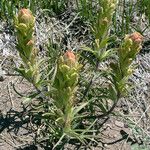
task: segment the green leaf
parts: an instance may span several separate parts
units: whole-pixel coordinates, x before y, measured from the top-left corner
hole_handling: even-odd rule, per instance
[[[116,101],[118,99],[117,94],[117,92],[114,86],[113,85],[109,85],[109,90],[110,94],[109,92],[109,98],[114,101]]]
[[[103,113],[106,113],[107,109],[106,110],[107,105],[106,107],[103,102],[99,102],[97,106],[100,108]]]
[[[91,130],[89,129],[93,127],[92,126],[96,123],[98,119],[95,119],[91,125],[86,129],[82,132],[82,136],[83,135],[86,133],[90,132]]]
[[[77,133],[72,130],[70,130],[64,133],[67,133],[65,134],[73,138],[78,139],[81,143],[85,144],[85,140],[82,135]]]
[[[60,138],[58,142],[56,143],[52,149],[53,150],[55,150],[57,146],[61,143],[64,138],[65,138],[66,134],[64,133]]]
[[[104,39],[103,38],[99,45],[100,50],[101,49],[104,48],[107,44],[110,38],[108,37]]]
[[[88,102],[86,102],[82,104],[81,105],[74,109],[73,114],[74,116],[82,109],[87,105],[90,103]]]
[[[116,52],[114,50],[116,49],[110,49],[106,51],[105,51],[101,53],[100,53],[99,57],[98,57],[100,61],[103,61],[114,54]]]
[[[95,53],[95,51],[88,47],[84,46],[82,47],[81,48],[85,51],[89,51],[87,52]]]

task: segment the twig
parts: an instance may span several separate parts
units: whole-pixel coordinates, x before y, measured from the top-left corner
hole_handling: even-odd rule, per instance
[[[12,83],[13,90],[21,97],[25,97],[25,96],[21,94],[16,90],[15,85],[16,84]]]
[[[67,30],[73,23],[76,19],[78,17],[79,13],[78,13],[74,18],[64,30]]]
[[[67,134],[63,134],[60,138],[59,140],[54,146],[52,150],[56,150],[54,149],[59,145],[62,140],[66,135]]]
[[[4,136],[1,134],[0,137],[1,141],[2,140],[9,145],[14,148],[15,146],[15,145],[11,140],[10,141],[8,137]]]
[[[8,84],[7,87],[8,91],[9,99],[11,103],[11,107],[14,108],[14,104],[12,100],[12,96],[10,90],[10,84]]]
[[[118,97],[118,98],[113,104],[111,108],[105,113],[100,115],[88,116],[83,117],[86,119],[90,119],[91,117],[91,119],[102,118],[107,116],[110,115],[115,108],[117,104],[120,97],[120,95],[119,93],[117,97]]]
[[[22,76],[19,74],[15,74],[5,73],[2,75],[7,76]]]

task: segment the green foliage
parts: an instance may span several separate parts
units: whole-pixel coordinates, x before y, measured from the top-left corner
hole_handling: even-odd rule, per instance
[[[83,19],[84,20],[88,20],[86,19],[90,20],[94,20],[95,12],[93,10],[93,4],[94,4],[92,0],[91,1],[87,0],[76,0],[78,12],[80,12],[80,14]]]
[[[116,35],[122,37],[129,33],[133,31],[133,29],[141,33],[142,33],[148,28],[149,24],[145,26],[145,28],[144,29],[140,27],[141,25],[141,21],[144,15],[146,15],[146,19],[148,19],[149,21],[150,15],[149,16],[150,1],[148,0],[142,0],[132,1],[134,0],[129,1],[123,0],[119,0],[118,3],[117,9],[115,11],[113,18],[113,25],[114,29],[113,30]],[[133,18],[134,18],[137,17],[135,22]]]
[[[122,37],[126,34],[130,32],[134,29],[139,32],[142,33],[145,31],[148,26],[148,25],[143,29],[144,28],[141,29],[139,25],[143,17],[141,16],[146,15],[146,18],[150,20],[150,1],[148,0],[139,0],[135,1],[131,0],[131,1],[122,0],[118,0],[118,5],[115,7],[117,8],[113,16],[113,22],[112,27],[114,28],[111,28],[112,32],[116,34],[117,36]],[[31,10],[34,14],[40,10],[45,11],[50,15],[54,15],[54,14],[58,15],[62,13],[68,8],[69,8],[70,1],[68,0],[39,0],[41,1],[35,0],[27,0],[23,1],[17,0],[1,0],[0,3],[0,18],[6,19],[10,22],[12,22],[12,18],[15,16],[16,12],[22,8],[27,8]],[[93,23],[97,20],[98,20],[99,15],[102,15],[103,2],[106,2],[102,0],[96,0],[98,1],[92,0],[76,0],[72,3],[74,3],[74,7],[76,11],[80,13],[82,19],[91,23]],[[133,26],[133,18],[137,15],[139,19],[137,24]],[[103,25],[107,28],[104,23],[106,23],[104,18]],[[107,5],[106,3],[103,5]]]
[[[142,13],[144,13],[148,18],[150,23],[150,8],[149,10],[150,6],[150,1],[148,0],[141,0],[143,1],[138,0],[137,3],[137,5],[140,11],[142,11]]]
[[[30,9],[33,13],[37,13],[35,12],[40,9],[45,10],[47,10],[51,12],[54,12],[55,14],[59,14],[63,12],[67,5],[68,1],[69,0],[39,0],[41,1],[37,0],[1,0],[0,3],[0,17],[6,19],[10,19],[11,22],[11,20],[16,14],[16,12],[22,8],[26,8]]]
[[[94,39],[93,45],[93,49],[87,47],[83,47],[84,50],[88,51],[97,57],[97,58],[100,62],[103,61],[112,54],[112,50],[111,49],[106,51],[107,46],[109,42],[110,37],[109,36],[109,29],[111,22],[113,13],[115,9],[117,2],[116,4],[116,0],[109,1],[107,0],[101,0],[103,1],[99,1],[100,8],[97,14],[96,13],[96,18],[91,24],[91,30],[95,40]]]
[[[135,1],[131,0],[127,1],[128,0],[118,0],[118,4],[117,4],[113,18],[112,30],[117,36],[122,37],[132,31],[132,29],[134,29],[139,32],[141,33],[145,31],[145,29],[140,29],[139,25],[143,15],[146,15],[147,19],[149,19],[150,21],[150,1],[148,0],[139,0]],[[103,8],[103,0],[96,0],[98,1],[90,0],[76,0],[78,11],[79,13],[80,11],[81,18],[85,21],[87,21],[91,23],[96,21],[99,13],[101,16],[101,8]],[[133,27],[133,19],[136,15],[139,19],[138,20],[138,24],[137,22],[135,27],[135,24]],[[147,28],[147,27],[148,26],[144,27]],[[104,5],[106,5],[105,3]]]

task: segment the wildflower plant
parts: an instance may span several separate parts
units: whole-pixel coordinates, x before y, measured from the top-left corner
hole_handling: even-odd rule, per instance
[[[18,41],[17,48],[19,52],[19,54],[23,62],[20,67],[20,68],[16,70],[18,71],[29,81],[33,83],[35,84],[33,85],[37,85],[40,79],[39,70],[39,62],[37,62],[37,56],[38,50],[35,46],[35,39],[33,34],[34,34],[35,19],[32,13],[29,9],[24,9],[24,8],[20,10],[17,17],[15,17],[15,24],[17,40]]]
[[[83,80],[80,77],[81,72],[85,69],[86,70],[80,61],[79,56],[70,50],[66,51],[63,55],[59,56],[56,61],[56,67],[53,71],[49,70],[53,75],[48,78],[42,78],[39,65],[41,61],[38,61],[39,59],[37,55],[38,51],[35,46],[34,27],[35,23],[35,19],[30,10],[26,9],[21,9],[15,19],[15,24],[17,40],[17,48],[22,62],[21,66],[16,70],[38,89],[40,87],[39,97],[33,97],[38,100],[39,103],[33,104],[32,117],[36,120],[40,120],[40,127],[37,128],[37,132],[40,138],[46,137],[54,149],[59,147],[64,142],[74,139],[84,143],[88,140],[96,141],[96,131],[93,125],[97,122],[97,118],[102,118],[109,115],[114,109],[119,99],[127,93],[128,84],[128,80],[136,67],[131,64],[140,50],[143,38],[142,35],[137,32],[127,35],[119,46],[114,49],[109,49],[110,39],[109,31],[113,13],[117,4],[117,0],[101,0],[99,2],[101,7],[96,17],[97,17],[96,21],[91,23],[91,32],[93,35],[94,39],[91,47],[81,47],[87,52],[94,55],[96,61],[96,65],[92,66],[92,70],[106,80],[104,86],[97,85],[96,90],[99,92],[92,93],[92,87],[93,77],[90,82],[84,93],[81,89],[82,84],[79,82]],[[112,61],[107,65],[107,69],[103,70],[99,70],[99,64],[109,59]],[[109,106],[109,101],[113,102],[113,105]],[[88,94],[89,94],[91,91],[91,99]],[[42,74],[46,74],[44,69]],[[83,119],[87,123],[83,124]],[[46,63],[52,63],[51,61]]]
[[[118,90],[120,94],[126,93],[127,91],[128,83],[127,85],[128,79],[133,73],[135,68],[136,67],[132,65],[132,63],[136,56],[139,52],[141,48],[141,44],[143,40],[143,36],[140,33],[136,32],[129,35],[126,35],[122,44],[117,50],[117,55],[118,57],[115,63],[111,63],[110,65],[112,70],[112,75],[113,81],[115,85],[117,90]]]
[[[81,67],[81,66],[78,62],[76,56],[71,51],[67,51],[64,55],[65,56],[60,56],[59,60],[58,61],[57,71],[53,86],[56,90],[53,94],[53,96],[54,102],[56,106],[61,112],[62,116],[60,116],[60,119],[62,120],[59,120],[62,126],[66,132],[69,130],[71,130],[71,124],[73,117],[73,108],[75,103],[75,99],[74,95],[76,91],[77,87],[78,80],[79,76],[79,71]]]
[[[103,1],[99,1],[101,6],[98,15],[97,13],[96,21],[91,23],[91,29],[93,37],[94,37],[92,46],[90,47],[83,46],[82,49],[95,56],[96,63],[94,63],[94,73],[98,73],[101,78],[105,78],[105,86],[97,88],[98,87],[95,88],[95,92],[89,90],[89,92],[91,92],[93,96],[94,97],[93,93],[98,93],[96,96],[99,97],[98,101],[97,98],[96,98],[90,107],[92,111],[96,110],[97,106],[99,107],[99,111],[103,114],[91,116],[89,115],[84,118],[102,118],[105,116],[109,115],[114,109],[118,101],[121,97],[127,93],[127,90],[129,86],[128,81],[129,78],[132,74],[135,68],[136,67],[131,64],[140,50],[141,49],[141,45],[143,38],[141,34],[137,32],[134,33],[126,36],[122,43],[119,47],[109,49],[109,45],[111,41],[110,39],[112,38],[109,33],[110,27],[111,27],[112,17],[114,12],[117,5],[117,1],[115,0],[101,0]],[[110,69],[109,67],[106,69],[99,71],[99,64],[103,62],[109,60],[107,59],[111,58]],[[88,85],[87,84],[88,89],[92,88],[93,79],[95,76],[93,75]],[[110,102],[112,102],[112,105],[110,105]],[[86,95],[87,91],[85,94]],[[88,98],[88,93],[87,96]]]
[[[117,0],[103,0],[99,1],[99,3],[100,8],[96,15],[96,19],[95,20],[91,22],[91,30],[92,34],[94,37],[92,48],[87,47],[83,47],[83,50],[88,51],[93,54],[94,54],[96,58],[100,61],[102,61],[104,60],[112,54],[112,52],[113,51],[109,50],[106,51],[107,46],[110,39],[109,34],[109,29],[111,24],[113,13],[117,4]]]

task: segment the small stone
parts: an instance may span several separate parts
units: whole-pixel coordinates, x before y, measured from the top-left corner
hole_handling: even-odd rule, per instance
[[[106,144],[104,144],[104,147],[107,148],[109,146]]]
[[[118,127],[123,128],[124,127],[124,123],[120,121],[115,121],[115,125]]]
[[[118,137],[117,133],[116,135],[115,133],[113,137],[115,138]]]

